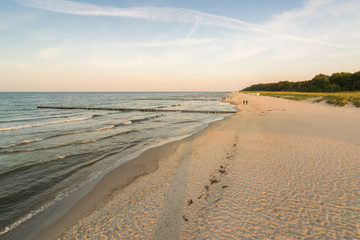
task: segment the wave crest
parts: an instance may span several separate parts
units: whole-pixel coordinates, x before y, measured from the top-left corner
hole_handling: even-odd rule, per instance
[[[28,124],[20,126],[16,126],[5,128],[0,128],[0,132],[18,130],[27,128],[40,127],[44,126],[61,124],[74,122],[83,121],[91,118],[87,117],[84,117],[82,118],[76,118],[61,120],[57,121],[45,122],[30,124]]]
[[[26,145],[31,143],[41,141],[41,139],[33,139],[31,140],[25,140],[21,142],[17,143],[15,143],[3,146],[0,146],[0,150],[1,149],[9,148],[22,145]]]
[[[97,129],[97,131],[100,131],[112,129],[116,127],[115,125],[110,125],[112,126],[107,126]]]

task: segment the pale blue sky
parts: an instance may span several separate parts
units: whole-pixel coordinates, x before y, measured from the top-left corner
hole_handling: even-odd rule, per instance
[[[124,1],[94,0],[1,0],[0,5],[0,91],[195,91],[238,90],[257,82],[291,81],[308,80],[318,73],[329,74],[340,71],[356,72],[360,70],[360,0],[312,0],[308,1],[294,0],[185,0],[181,1],[159,0],[128,0]]]

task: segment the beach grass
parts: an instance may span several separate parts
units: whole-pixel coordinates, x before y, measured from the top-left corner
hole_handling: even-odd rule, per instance
[[[329,104],[337,106],[344,106],[349,103],[354,105],[356,107],[360,107],[360,91],[354,91],[350,92],[341,92],[331,93],[309,92],[258,92],[261,94],[259,95],[275,97],[298,101],[303,100],[311,100],[314,102],[320,102],[324,101]],[[242,92],[245,93],[250,93],[248,92]]]

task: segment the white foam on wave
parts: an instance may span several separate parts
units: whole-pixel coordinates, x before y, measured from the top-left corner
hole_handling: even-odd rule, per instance
[[[88,176],[87,180],[67,188],[56,195],[53,200],[46,203],[19,219],[4,230],[0,229],[0,236],[7,232],[17,227],[26,221],[55,204],[71,194],[82,186],[92,181],[98,177],[103,171],[98,171]],[[118,164],[123,163],[124,159],[129,160],[146,149],[161,145],[170,142],[180,139],[182,139],[193,134],[192,132],[191,134],[183,135],[184,136],[171,137],[167,139],[156,139],[144,145],[150,145],[139,151],[135,153],[131,154],[127,156],[117,163]],[[85,120],[90,118],[84,118],[80,119],[70,119],[59,121],[47,122],[41,123],[37,123],[32,125],[28,125],[13,127],[15,129],[7,128],[0,129],[0,131],[8,131],[15,130],[23,128],[38,127],[47,125],[67,123],[72,122]],[[95,130],[99,131],[111,129],[117,127],[114,125],[110,126],[106,126]],[[132,121],[126,121],[121,123],[123,125],[129,125],[133,123]],[[65,158],[67,156],[59,156],[54,159],[48,161],[52,161]],[[224,119],[220,118],[218,119],[213,119],[209,121],[204,121],[207,123]],[[165,114],[159,114],[160,116],[165,115],[171,115],[179,113],[167,113]],[[87,132],[85,131],[78,131],[71,134]],[[186,105],[197,105],[195,102],[190,104],[183,104]],[[83,143],[87,143],[96,140],[91,140]],[[207,126],[207,124],[204,124],[203,128]],[[95,129],[90,130],[94,131]]]
[[[47,163],[62,159],[66,158],[68,156],[62,155],[60,155],[55,158],[49,160],[45,160],[39,163],[42,164]]]
[[[225,118],[223,117],[209,117],[201,120],[203,121],[201,122],[210,123],[222,120]]]
[[[94,139],[92,139],[87,141],[82,141],[81,144],[86,144],[98,141]]]
[[[86,117],[82,118],[74,118],[62,120],[57,121],[45,122],[36,123],[32,124],[28,124],[20,126],[16,126],[5,128],[0,128],[0,132],[3,131],[11,131],[16,130],[29,128],[36,127],[40,127],[49,125],[53,125],[67,123],[82,121],[89,119],[90,119],[89,117]]]
[[[26,152],[30,152],[35,150],[33,149],[17,149],[15,150],[10,150],[2,152],[3,153],[13,153]]]
[[[0,231],[0,236],[14,229],[19,226],[23,223],[29,220],[40,213],[59,202],[66,197],[77,190],[81,187],[91,182],[97,178],[102,172],[103,171],[96,171],[89,175],[87,179],[79,183],[73,185],[59,192],[54,199],[44,204],[38,208],[30,212],[24,216],[20,218],[10,225],[6,227],[1,231],[1,228]],[[60,156],[55,159],[58,159],[65,158],[65,156]]]
[[[112,126],[107,126],[97,129],[97,131],[100,131],[112,129],[116,127],[115,125],[110,125]]]
[[[30,140],[25,140],[19,143],[13,143],[8,145],[2,146],[0,146],[0,149],[9,148],[21,145],[25,145],[35,142],[41,141],[41,139],[34,139]]]
[[[109,172],[110,170],[115,168],[121,164],[135,158],[148,149],[166,144],[167,143],[183,139],[192,135],[206,127],[208,125],[204,125],[203,127],[191,133],[179,136],[175,136],[164,139],[155,139],[144,145],[148,146],[124,157],[119,159],[117,163],[112,166],[93,173],[89,175],[87,179],[81,182],[71,186],[62,191],[58,193],[54,199],[44,204],[38,208],[32,211],[23,217],[19,219],[9,226],[4,229],[4,230],[0,232],[0,236],[14,229],[19,226],[26,221],[32,218],[67,197],[72,193],[79,189],[81,187],[89,183],[98,178],[99,175],[105,172]],[[56,160],[65,158],[67,156],[59,156],[55,158],[46,162],[54,161]],[[220,120],[223,118],[221,118],[216,120]]]
[[[40,139],[35,139],[31,140],[26,140],[20,143],[19,145],[24,145],[29,144],[33,142],[37,142],[42,140]]]
[[[4,230],[0,231],[0,236],[12,230],[24,222],[30,219],[34,216],[38,214],[46,209],[51,206],[55,204],[55,201],[51,201],[43,205],[39,208],[35,210],[32,211],[23,217],[19,219],[13,223],[9,226],[5,227]]]

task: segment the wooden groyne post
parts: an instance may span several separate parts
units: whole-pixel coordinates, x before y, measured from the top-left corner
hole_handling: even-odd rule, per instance
[[[151,109],[131,108],[99,108],[79,107],[67,107],[47,106],[37,106],[37,108],[42,109],[49,109],[70,110],[96,110],[115,111],[130,112],[130,111],[151,112],[169,112],[190,113],[196,113],[215,114],[233,114],[239,112],[237,111],[228,111],[208,110],[185,110],[165,109]]]
[[[211,101],[220,101],[220,99],[212,98],[205,98],[207,99],[199,98],[194,99],[178,98],[136,98],[133,100],[144,100],[148,101],[146,100],[162,101],[166,100],[167,101],[206,101],[204,102]]]

